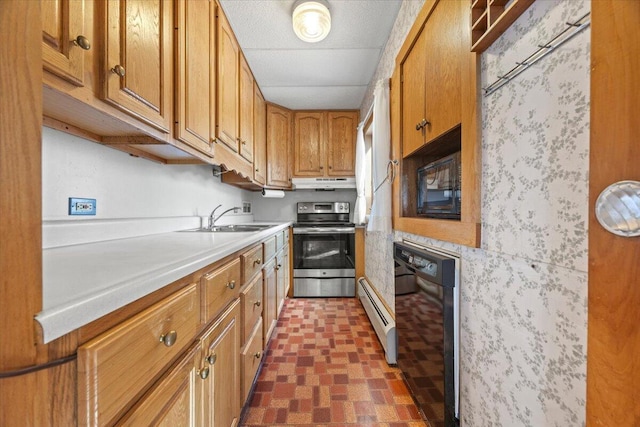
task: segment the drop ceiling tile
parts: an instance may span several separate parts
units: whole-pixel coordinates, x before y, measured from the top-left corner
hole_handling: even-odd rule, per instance
[[[361,103],[368,86],[349,86],[341,87],[331,86],[329,87],[266,87],[262,89],[263,94],[266,100],[290,109],[296,110],[315,109],[359,109]]]
[[[261,88],[272,86],[343,86],[364,85],[368,84],[379,61],[380,49],[328,49],[324,50],[245,50],[245,56]]]
[[[294,0],[221,0],[222,6],[240,44],[243,49],[266,49],[301,48],[308,49],[381,47],[385,45],[401,4],[403,0],[328,0],[329,7],[332,17],[332,29],[327,38],[319,43],[311,44],[300,41],[293,32],[291,18]]]

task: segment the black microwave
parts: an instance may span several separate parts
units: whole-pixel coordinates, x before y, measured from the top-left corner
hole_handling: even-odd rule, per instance
[[[460,151],[423,166],[417,170],[418,186],[417,215],[432,218],[455,219],[459,220],[461,211],[461,156]]]

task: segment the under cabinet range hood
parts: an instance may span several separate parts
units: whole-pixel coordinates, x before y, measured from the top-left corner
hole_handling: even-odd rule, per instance
[[[292,184],[294,189],[323,189],[327,190],[336,189],[356,189],[355,177],[339,177],[337,178],[292,178]]]

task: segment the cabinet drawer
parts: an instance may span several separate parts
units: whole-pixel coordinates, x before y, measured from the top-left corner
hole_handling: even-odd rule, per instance
[[[280,232],[275,236],[276,238],[276,251],[279,251],[284,245],[286,240],[286,234],[284,233],[288,233],[288,230],[283,230],[285,231]]]
[[[222,267],[212,272],[207,274],[202,278],[204,303],[203,306],[203,317],[204,323],[207,323],[220,313],[230,302],[239,296],[239,292],[242,282],[241,276],[240,259],[235,259]]]
[[[262,318],[260,318],[257,325],[253,330],[249,339],[244,349],[241,354],[242,364],[241,368],[242,372],[241,378],[242,380],[242,389],[241,394],[242,398],[241,407],[245,403],[262,359],[262,343],[263,339],[262,332]]]
[[[267,240],[263,242],[263,246],[264,258],[266,260],[268,260],[272,258],[276,252],[277,241],[276,236],[272,236],[274,237],[271,237]]]
[[[263,262],[263,256],[262,245],[258,245],[241,255],[243,266],[244,277],[243,278],[245,283],[249,282],[254,276],[256,274],[261,270]]]
[[[200,406],[201,394],[201,378],[198,374],[201,351],[200,342],[193,346],[179,362],[170,369],[166,375],[154,385],[153,389],[142,398],[123,418],[118,421],[118,426],[122,427],[129,426],[133,427],[142,425],[197,426],[206,425],[202,419],[202,411],[192,410]]]
[[[198,288],[195,283],[187,287],[92,340],[78,349],[78,424],[94,426],[111,424],[125,412],[133,404],[135,399],[164,369],[194,338],[200,323],[200,304]]]
[[[245,343],[259,318],[261,318],[263,309],[262,304],[262,275],[257,275],[254,279],[241,293],[242,315],[243,322],[242,329],[242,342]]]

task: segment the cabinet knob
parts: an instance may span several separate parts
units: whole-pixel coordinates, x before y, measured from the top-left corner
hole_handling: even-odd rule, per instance
[[[170,347],[174,345],[177,339],[177,333],[174,329],[168,333],[160,336],[159,341],[162,342],[165,346]]]
[[[430,125],[430,122],[425,119],[424,118],[421,122],[416,125],[416,130],[420,130],[424,128],[425,126]]]
[[[72,41],[73,44],[79,47],[84,50],[90,50],[91,46],[91,45],[88,39],[82,35],[78,35],[77,38]]]
[[[236,280],[233,280],[228,283],[227,282],[227,287],[230,289],[234,289],[236,284],[235,281]]]
[[[241,143],[243,146],[246,145],[246,141],[241,141]]]
[[[257,168],[256,167],[255,172],[259,172],[259,169]]]
[[[258,265],[262,263],[262,262],[261,258],[257,258],[254,262],[254,264]]]
[[[210,372],[210,368],[207,366],[198,372],[198,374],[200,377],[200,378],[204,380],[208,378]]]
[[[217,355],[214,353],[211,354],[204,359],[211,365],[214,365],[217,359]]]
[[[259,307],[261,306],[261,302],[260,300],[256,300],[254,303],[255,306]]]
[[[113,67],[110,71],[122,78],[123,77],[125,76],[125,68],[120,65],[117,65]]]
[[[320,166],[319,169],[322,170],[323,170],[323,166]]]
[[[332,169],[332,166],[329,166],[329,169]]]
[[[281,264],[277,264],[275,268],[277,270],[278,270],[283,266]]]
[[[255,353],[254,356],[256,359],[260,359],[261,355],[262,355],[260,351],[259,351]]]

